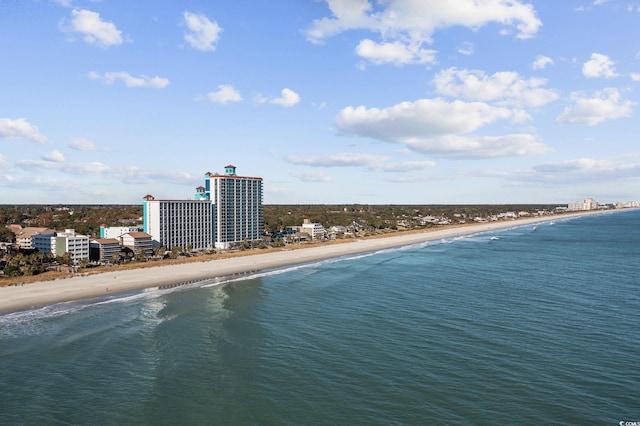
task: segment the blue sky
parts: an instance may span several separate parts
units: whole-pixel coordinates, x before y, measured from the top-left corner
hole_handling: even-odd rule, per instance
[[[523,0],[276,0],[166,1],[0,0],[0,204],[39,203],[138,204],[146,194],[173,199],[190,199],[207,172],[223,172],[226,165],[235,164],[238,174],[264,178],[265,204],[335,203],[402,204],[565,203],[592,197],[601,202],[639,200],[640,164],[638,105],[640,98],[640,0],[527,1]]]

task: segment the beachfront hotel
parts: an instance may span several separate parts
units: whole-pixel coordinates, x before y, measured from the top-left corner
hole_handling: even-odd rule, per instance
[[[263,232],[262,197],[262,177],[237,176],[235,166],[227,165],[223,175],[209,172],[205,173],[205,185],[197,187],[194,200],[157,200],[151,195],[145,195],[143,207],[144,231],[152,236],[155,245],[163,246],[168,249],[175,247],[189,248],[193,250],[222,249],[232,248],[236,244],[259,240]]]

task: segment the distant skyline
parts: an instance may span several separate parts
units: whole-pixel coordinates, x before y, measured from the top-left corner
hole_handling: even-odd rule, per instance
[[[73,204],[140,204],[147,193],[159,199],[191,198],[207,172],[223,173],[225,165],[236,165],[238,175],[264,178],[264,204],[504,204],[569,203],[590,197],[602,203],[640,199],[640,122],[637,117],[640,99],[640,0],[576,0],[568,2],[501,0],[458,1],[362,0],[187,1],[175,2],[92,0],[0,0],[0,204],[68,203]]]

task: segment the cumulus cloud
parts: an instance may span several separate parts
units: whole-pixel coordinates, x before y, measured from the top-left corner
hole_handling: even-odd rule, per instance
[[[386,142],[401,144],[413,151],[438,157],[459,158],[487,158],[507,156],[516,156],[548,152],[548,147],[538,141],[534,135],[526,134],[511,134],[499,136],[478,136],[467,135],[499,120],[516,120],[521,118],[521,112],[505,108],[492,106],[481,102],[464,102],[459,100],[450,102],[438,98],[418,100],[414,102],[404,102],[384,109],[360,107],[348,107],[343,109],[336,119],[336,126],[343,134],[370,138]]]
[[[552,58],[546,56],[540,55],[538,55],[535,59],[532,65],[533,70],[538,70],[546,68],[548,65],[552,65],[554,62]]]
[[[281,92],[281,97],[270,100],[270,103],[280,105],[284,107],[290,107],[300,102],[300,97],[297,93],[290,89],[284,88]]]
[[[43,160],[23,160],[16,163],[21,169],[38,171],[43,170],[53,170],[76,175],[87,175],[102,174],[111,170],[109,166],[99,162],[83,163],[78,163],[66,162],[61,153],[53,153],[43,156]]]
[[[27,140],[41,144],[48,143],[48,139],[40,133],[38,128],[34,125],[30,124],[25,118],[9,119],[11,118],[0,118],[0,139],[15,140]]]
[[[68,143],[68,146],[73,149],[79,151],[101,151],[99,150],[105,151],[108,149],[100,147],[92,141],[84,138],[75,138]]]
[[[373,164],[378,164],[389,161],[390,157],[384,155],[349,153],[341,153],[328,156],[298,156],[292,155],[285,158],[292,164],[319,167],[345,167],[362,166],[367,167]]]
[[[632,158],[608,159],[579,158],[536,165],[529,169],[483,171],[480,175],[486,177],[492,177],[504,179],[510,182],[520,182],[528,185],[541,184],[547,187],[551,185],[562,185],[578,183],[593,182],[599,183],[621,181],[628,182],[630,178],[640,178],[640,164]]]
[[[360,55],[377,63],[411,63],[432,61],[433,51],[421,48],[423,44],[432,42],[432,34],[439,29],[460,26],[475,30],[491,23],[497,23],[517,30],[517,38],[530,38],[537,32],[541,24],[533,7],[518,0],[463,0],[451,2],[391,0],[373,3],[368,0],[326,0],[332,16],[314,20],[306,31],[307,40],[318,44],[328,38],[349,30],[367,30],[380,35],[382,41],[363,40],[356,51]]]
[[[588,78],[613,78],[618,76],[615,70],[614,62],[606,55],[595,53],[593,53],[590,60],[584,63],[582,69],[584,76]]]
[[[56,150],[44,155],[42,158],[43,160],[56,163],[63,163],[65,160],[63,154]]]
[[[461,97],[468,100],[494,101],[501,105],[513,105],[539,107],[557,99],[558,95],[555,91],[541,87],[547,83],[546,79],[539,78],[523,79],[517,72],[497,72],[490,76],[479,70],[459,70],[454,67],[438,72],[433,81],[437,93],[454,97]]]
[[[156,181],[166,182],[180,184],[188,184],[193,182],[194,177],[186,172],[173,171],[162,169],[157,170],[140,168],[136,166],[127,166],[113,170],[113,174],[119,179],[126,183],[152,183]]]
[[[115,81],[120,80],[128,87],[135,88],[143,87],[158,88],[165,88],[169,83],[168,79],[157,76],[151,77],[143,75],[135,77],[126,72],[106,72],[103,74],[93,71],[87,75],[90,79],[104,82],[106,84],[113,84]]]
[[[640,73],[631,73],[630,77],[634,82],[636,81],[640,81]]]
[[[579,92],[572,95],[574,102],[572,106],[565,108],[564,112],[555,121],[560,124],[585,124],[592,126],[600,123],[604,121],[616,119],[630,116],[635,103],[627,100],[623,100],[618,90],[614,88],[607,88],[602,91],[596,92],[593,97],[587,97]]]
[[[83,36],[83,40],[88,43],[102,47],[106,47],[123,44],[123,40],[121,31],[117,29],[113,23],[102,20],[99,13],[87,10],[79,10],[75,9],[71,11],[72,17],[69,25],[63,28],[64,31],[72,33],[79,33]]]
[[[292,164],[314,167],[359,167],[370,171],[397,172],[419,171],[435,166],[434,162],[428,161],[393,162],[389,156],[384,155],[353,153],[341,153],[325,156],[289,156],[285,159]]]
[[[304,182],[329,182],[332,180],[330,176],[327,175],[321,171],[310,171],[306,172],[295,172],[290,175]]]
[[[210,101],[215,103],[219,103],[223,104],[231,102],[239,102],[243,100],[239,92],[234,89],[231,85],[218,85],[218,91],[214,92],[211,92],[206,95],[206,99]]]
[[[216,44],[223,29],[215,22],[210,21],[204,14],[197,14],[186,11],[183,13],[184,23],[188,29],[184,34],[184,38],[190,46],[198,50],[207,51],[214,51],[216,48]]]
[[[617,160],[581,158],[538,165],[532,168],[538,178],[559,183],[594,181],[601,182],[632,178],[640,178],[640,163]]]
[[[424,49],[417,45],[408,45],[398,41],[390,42],[377,43],[369,39],[365,39],[360,42],[356,49],[356,53],[361,57],[375,64],[389,64],[400,65],[416,63],[431,63],[435,62],[435,58],[436,50]]]

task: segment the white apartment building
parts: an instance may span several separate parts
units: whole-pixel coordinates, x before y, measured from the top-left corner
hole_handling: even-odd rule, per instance
[[[196,187],[195,200],[157,200],[151,195],[144,196],[144,231],[152,236],[154,244],[163,246],[168,249],[172,247],[192,248],[196,250],[216,248],[223,249],[231,248],[234,244],[261,239],[263,231],[262,200],[262,178],[237,176],[235,166],[227,165],[223,175],[209,172],[205,173],[205,186]]]
[[[305,219],[301,227],[300,232],[308,233],[312,238],[312,242],[326,235],[326,231],[322,224],[318,223],[312,223],[309,219]]]
[[[128,233],[135,232],[143,232],[144,229],[142,225],[132,226],[116,226],[108,227],[104,225],[101,225],[100,230],[100,238],[107,239],[113,238],[118,239],[124,235]]]
[[[76,265],[80,260],[89,258],[89,239],[86,235],[76,234],[75,230],[71,229],[67,229],[63,232],[57,231],[48,233],[38,234],[33,237],[33,242],[34,248],[43,253],[50,253],[57,256],[61,256],[68,252]]]
[[[150,235],[155,246],[163,246],[167,249],[174,247],[190,248],[194,250],[207,250],[213,248],[212,223],[212,203],[207,200],[156,200],[148,194],[144,199],[143,211],[144,223],[144,232]]]
[[[204,196],[212,202],[214,219],[213,226],[215,248],[227,249],[236,243],[260,240],[263,233],[262,201],[263,197],[262,186],[262,178],[241,176],[236,175],[236,167],[228,164],[225,168],[225,175],[213,174],[209,172],[205,174],[205,181]]]
[[[584,211],[595,210],[599,208],[598,202],[591,198],[585,198],[583,202],[568,203],[567,211]]]

